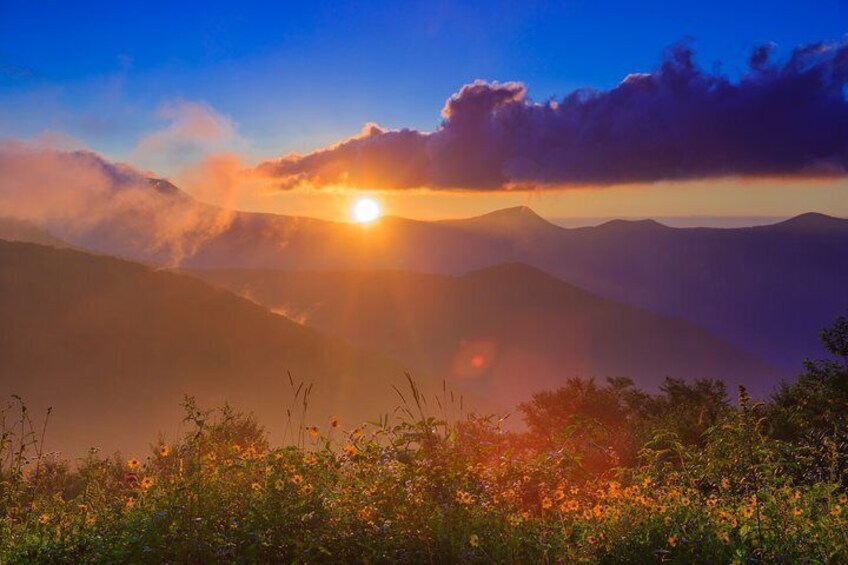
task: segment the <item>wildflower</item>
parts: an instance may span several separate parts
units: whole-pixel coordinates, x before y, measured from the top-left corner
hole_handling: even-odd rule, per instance
[[[307,430],[309,434],[313,439],[319,437],[319,428],[316,426],[308,426]]]
[[[476,534],[472,534],[469,538],[469,543],[471,547],[475,547],[475,548],[479,546],[479,536]]]
[[[364,436],[364,431],[362,428],[358,427],[351,432],[351,436],[354,440],[358,440]]]
[[[517,515],[510,515],[508,518],[508,522],[509,522],[511,526],[516,527],[520,525],[523,520],[521,516]]]
[[[292,476],[291,481],[295,484],[299,485],[303,483],[305,481],[304,480],[303,476],[299,474],[296,474]]]
[[[462,504],[466,505],[470,505],[473,501],[473,496],[469,492],[462,490],[458,490],[456,494],[456,500]]]
[[[707,500],[706,502],[708,507],[713,507],[717,504],[718,500],[716,496],[710,496]]]
[[[285,486],[285,482],[281,479],[279,479],[275,481],[274,486],[276,490],[280,491],[284,490]]]
[[[587,543],[591,544],[589,545],[594,545],[597,543],[597,539],[596,536],[592,535],[589,535],[586,539]]]
[[[848,504],[848,495],[844,494],[843,494],[838,497],[838,500],[841,505],[843,505]]]
[[[139,467],[140,463],[138,459],[134,458],[132,458],[127,461],[126,465],[130,470],[134,470]]]
[[[330,420],[330,426],[333,428],[337,428],[339,425],[339,418],[337,417],[332,417]]]
[[[722,478],[720,484],[722,489],[727,489],[730,487],[730,483],[729,479],[725,478]]]
[[[796,500],[796,501],[801,499],[801,495],[800,491],[796,490],[793,494],[793,499]]]
[[[146,490],[153,486],[155,480],[151,477],[144,477],[141,482],[140,485],[142,489]]]
[[[136,502],[136,501],[135,497],[130,496],[126,501],[126,506],[127,508],[131,508],[135,506]]]
[[[256,491],[260,491],[262,487],[260,483],[256,482],[253,482],[251,485],[252,490]]]
[[[794,507],[792,511],[793,516],[795,516],[797,517],[802,515],[803,513],[803,509],[799,507]]]
[[[642,482],[643,487],[647,488],[648,487],[652,484],[653,481],[651,477],[645,477]]]
[[[348,456],[352,456],[357,454],[358,450],[356,446],[352,444],[348,444],[344,446],[343,450],[344,454]]]
[[[842,510],[842,508],[838,503],[831,508],[830,514],[835,517],[837,517],[841,514]]]
[[[675,547],[677,543],[677,539],[676,536],[672,535],[668,537],[667,542],[670,547]]]
[[[730,537],[727,531],[720,531],[718,532],[717,533],[717,538],[718,540],[723,542],[724,543],[729,543],[730,541]]]
[[[39,523],[41,524],[45,524],[49,522],[50,518],[48,514],[42,514],[39,518]]]
[[[304,462],[308,465],[313,465],[317,463],[317,458],[314,454],[310,453],[306,453],[303,458]]]
[[[553,505],[553,501],[548,497],[546,497],[542,500],[541,504],[542,508],[548,510],[546,509],[550,509]]]
[[[690,506],[691,502],[689,498],[684,496],[684,497],[681,498],[680,501],[682,505],[687,507]]]
[[[573,512],[577,511],[579,507],[579,503],[575,500],[572,499],[567,501],[562,504],[560,508],[562,512]]]
[[[167,445],[163,444],[159,447],[158,452],[159,456],[163,458],[168,456],[170,452],[170,448]]]
[[[744,506],[741,512],[744,518],[751,518],[754,514],[754,508],[751,506]]]
[[[234,444],[232,447],[232,448],[236,453],[240,453],[242,451],[242,447],[238,444]]]
[[[306,483],[308,484],[304,484],[301,488],[301,492],[305,495],[309,495],[310,494],[314,491],[314,487],[312,484]]]
[[[566,495],[564,489],[560,488],[559,488],[555,491],[554,496],[554,498],[558,501],[560,501],[564,499]]]

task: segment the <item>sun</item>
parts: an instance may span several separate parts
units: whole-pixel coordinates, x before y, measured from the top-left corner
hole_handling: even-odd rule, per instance
[[[357,223],[369,223],[378,219],[381,214],[380,204],[373,198],[360,198],[355,201],[351,210],[352,220]]]

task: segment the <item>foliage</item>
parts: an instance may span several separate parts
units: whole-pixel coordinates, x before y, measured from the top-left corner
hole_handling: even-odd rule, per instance
[[[845,427],[845,365],[834,360],[811,363],[796,384],[784,386],[771,402],[755,403],[741,389],[738,406],[730,406],[722,383],[668,381],[657,394],[646,394],[622,378],[600,386],[592,381],[571,380],[561,390],[539,394],[521,407],[529,429],[519,434],[504,432],[501,419],[472,417],[452,423],[428,414],[426,401],[410,378],[410,391],[401,395],[403,419],[354,424],[339,421],[311,422],[308,413],[309,387],[291,382],[293,394],[288,442],[272,448],[258,422],[228,407],[207,412],[187,398],[185,408],[190,431],[175,445],[156,444],[145,459],[89,455],[74,468],[41,452],[44,425],[34,424],[20,399],[12,399],[0,418],[0,563],[276,563],[280,562],[339,563],[835,563],[848,562],[848,499],[844,483],[844,443],[837,440]],[[839,322],[824,339],[838,358],[842,342]],[[831,438],[825,459],[814,458],[814,438]]]

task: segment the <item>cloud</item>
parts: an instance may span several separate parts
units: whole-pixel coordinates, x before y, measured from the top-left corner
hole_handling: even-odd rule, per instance
[[[158,118],[167,122],[166,126],[141,137],[130,157],[132,161],[157,171],[173,171],[189,163],[200,160],[210,154],[225,152],[244,147],[246,143],[238,133],[234,122],[228,117],[216,111],[206,103],[179,99],[163,104],[156,112]]]
[[[693,51],[686,43],[669,47],[655,71],[630,75],[609,90],[578,89],[562,99],[536,103],[529,99],[522,83],[473,82],[449,98],[442,112],[443,121],[434,133],[411,129],[387,130],[371,123],[357,136],[306,155],[290,155],[258,164],[255,173],[273,178],[281,189],[342,186],[365,189],[400,189],[426,187],[435,189],[490,190],[619,184],[727,177],[845,177],[848,161],[848,42],[822,43],[795,48],[783,61],[773,61],[773,44],[753,49],[746,72],[735,81],[695,65]]]
[[[0,143],[0,217],[9,217],[32,222],[45,228],[52,234],[71,243],[99,251],[175,265],[192,255],[202,244],[229,228],[233,212],[198,203],[165,181],[151,179],[131,166],[111,162],[90,151],[63,151],[37,142],[7,141]]]

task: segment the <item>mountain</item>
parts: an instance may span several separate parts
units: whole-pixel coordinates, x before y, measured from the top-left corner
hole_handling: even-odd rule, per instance
[[[164,265],[191,268],[229,268],[313,270],[387,269],[456,274],[510,262],[526,263],[593,293],[667,315],[679,317],[706,328],[739,347],[790,370],[804,358],[820,355],[819,331],[848,308],[848,260],[848,221],[813,213],[776,224],[749,228],[672,228],[653,221],[611,221],[595,227],[565,229],[545,220],[526,207],[511,208],[464,220],[425,222],[387,216],[367,226],[298,217],[229,211],[196,202],[167,181],[152,181],[151,197],[139,208],[120,207],[121,212],[75,226],[50,225],[49,231],[75,245],[91,250]]]
[[[368,349],[376,349],[434,374],[445,375],[490,396],[508,406],[536,391],[557,388],[569,377],[630,377],[643,387],[655,389],[666,376],[686,378],[719,378],[746,385],[757,393],[769,392],[784,374],[752,355],[743,352],[705,330],[684,321],[601,298],[524,264],[505,264],[457,276],[392,271],[292,272],[265,270],[197,270],[190,273],[234,291],[306,325],[349,340]]]
[[[298,380],[314,383],[307,422],[323,424],[330,415],[340,416],[346,428],[389,411],[400,402],[391,385],[405,386],[404,367],[384,356],[359,349],[291,321],[249,301],[195,279],[122,260],[65,249],[0,241],[0,397],[19,394],[37,415],[48,406],[55,407],[47,434],[48,445],[78,455],[92,444],[109,451],[119,446],[140,450],[162,430],[174,435],[173,425],[181,421],[180,403],[184,394],[195,395],[201,404],[212,408],[226,402],[253,413],[279,438],[286,421],[286,407],[291,396],[287,370]],[[442,383],[415,373],[426,393],[442,392]],[[491,409],[492,405],[479,402],[475,405]],[[475,403],[466,396],[466,407]]]
[[[795,369],[803,358],[820,355],[819,331],[848,309],[848,221],[821,215],[806,215],[773,225],[748,228],[671,228],[653,221],[612,221],[593,228],[564,229],[549,223],[524,207],[459,221],[429,222],[385,218],[375,225],[364,226],[273,216],[239,215],[228,230],[207,242],[184,262],[184,266],[208,268],[234,267],[303,270],[388,269],[457,274],[508,262],[525,262],[595,294],[664,314],[679,317],[709,329],[739,347],[786,369]]]
[[[68,244],[62,240],[54,237],[33,223],[13,218],[6,218],[0,217],[0,240],[24,242],[34,243],[56,247],[68,247]]]

